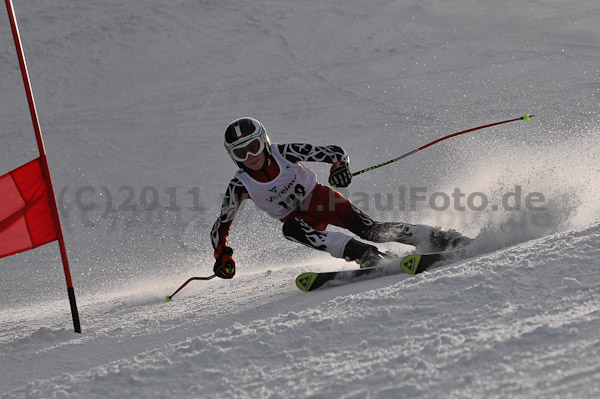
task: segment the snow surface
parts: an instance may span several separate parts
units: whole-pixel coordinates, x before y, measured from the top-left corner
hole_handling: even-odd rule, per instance
[[[600,193],[598,137],[600,127],[600,4],[597,0],[465,1],[283,1],[146,0],[82,2],[14,0],[64,226],[83,334],[73,334],[62,269],[55,244],[0,260],[0,398],[442,398],[594,398],[600,396]],[[389,166],[356,178],[346,194],[379,219],[443,225],[479,237],[468,258],[414,277],[398,275],[304,293],[295,288],[294,277],[304,271],[344,269],[354,266],[284,240],[278,223],[246,204],[234,223],[231,236],[239,271],[232,281],[192,282],[168,304],[163,300],[190,276],[212,274],[212,252],[208,235],[234,167],[222,148],[222,132],[231,119],[247,114],[262,120],[274,141],[342,145],[349,153],[355,171],[403,154],[445,134],[529,113],[537,114],[531,121],[508,124],[452,139]],[[38,156],[8,22],[0,23],[0,173],[5,173]],[[427,188],[427,193],[485,193],[491,204],[485,211],[436,211],[422,202],[415,209],[383,206],[387,193],[398,203],[401,188]],[[544,210],[491,208],[519,186],[523,193],[543,193]],[[388,243],[380,248],[405,254],[411,247]],[[322,182],[327,178],[328,165],[312,164]]]

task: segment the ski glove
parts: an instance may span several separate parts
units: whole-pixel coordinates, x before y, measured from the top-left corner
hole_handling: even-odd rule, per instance
[[[233,249],[227,246],[218,245],[215,249],[214,255],[216,260],[213,270],[216,276],[225,279],[230,279],[234,277],[236,270],[235,262],[232,257]]]
[[[337,161],[337,162],[333,164],[330,170],[329,182],[330,186],[335,187],[347,187],[350,183],[352,179],[352,175],[348,166],[348,164],[341,161]]]

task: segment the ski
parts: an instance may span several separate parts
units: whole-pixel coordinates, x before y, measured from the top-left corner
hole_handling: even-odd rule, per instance
[[[303,291],[312,291],[330,282],[335,282],[346,283],[361,279],[364,276],[370,276],[367,278],[377,278],[386,275],[399,273],[399,269],[404,273],[412,275],[420,273],[426,270],[435,263],[445,259],[452,251],[446,252],[423,254],[414,254],[402,257],[398,257],[393,255],[387,255],[386,259],[380,264],[374,267],[361,269],[326,272],[308,272],[300,274],[296,279],[296,284],[299,289]]]

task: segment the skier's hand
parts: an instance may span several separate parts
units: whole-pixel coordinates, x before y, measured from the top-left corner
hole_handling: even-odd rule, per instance
[[[235,261],[232,257],[233,249],[227,246],[218,245],[215,249],[214,255],[216,260],[213,270],[216,276],[225,279],[231,279],[235,275],[236,269]]]
[[[330,186],[335,187],[347,187],[350,183],[352,179],[352,175],[349,168],[348,164],[341,161],[338,161],[332,165],[330,171],[329,182]]]

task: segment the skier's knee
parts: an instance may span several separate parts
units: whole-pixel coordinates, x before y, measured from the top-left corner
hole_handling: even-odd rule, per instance
[[[301,221],[296,218],[291,218],[284,222],[282,228],[282,232],[285,238],[298,240],[306,234],[302,232],[301,225]]]
[[[395,222],[375,222],[368,226],[367,226],[360,232],[359,237],[373,242],[398,242],[406,244],[412,244],[416,226],[408,224]]]

